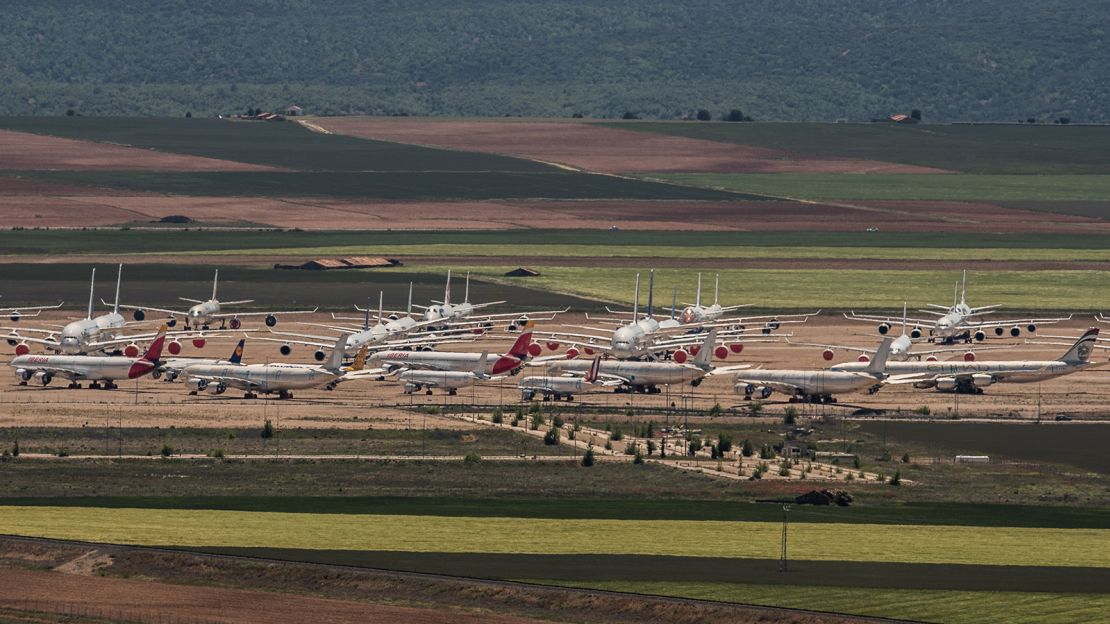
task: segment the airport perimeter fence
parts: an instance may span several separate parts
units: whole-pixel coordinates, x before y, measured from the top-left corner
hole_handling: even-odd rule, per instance
[[[87,619],[94,622],[98,621],[125,624],[226,624],[227,619],[212,619],[169,613],[162,613],[148,609],[101,605],[78,602],[60,601],[44,599],[16,599],[3,601],[0,605],[0,614],[4,611],[12,611],[29,614],[55,614]]]

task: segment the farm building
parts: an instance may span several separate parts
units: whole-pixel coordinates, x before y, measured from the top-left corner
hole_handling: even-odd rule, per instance
[[[505,276],[512,277],[534,277],[542,275],[533,269],[525,267],[521,267],[505,273]]]
[[[395,259],[382,257],[361,257],[329,258],[320,258],[296,265],[284,264],[275,264],[274,269],[324,270],[370,268],[383,268],[403,265],[400,261]]]

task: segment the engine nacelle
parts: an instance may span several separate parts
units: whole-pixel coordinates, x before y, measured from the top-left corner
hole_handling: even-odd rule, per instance
[[[700,350],[700,345],[691,345],[688,350],[689,354],[696,357]]]
[[[714,355],[716,359],[723,360],[728,358],[729,352],[727,348],[723,346],[717,346],[714,350]]]
[[[971,379],[975,386],[982,388],[991,385],[995,382],[995,378],[989,374],[973,374]]]
[[[12,322],[18,322],[22,316],[20,312],[16,311],[13,311],[10,315],[9,317]]]
[[[166,345],[166,349],[173,355],[177,355],[181,353],[182,347],[181,343],[177,340],[173,340]]]
[[[21,369],[16,369],[15,374],[18,380],[25,382],[30,381],[33,376],[33,372],[32,370],[20,368]]]
[[[689,359],[689,354],[683,349],[679,349],[674,352],[672,358],[674,362],[681,364],[685,363]]]
[[[141,309],[135,309],[133,312],[133,319],[136,321],[144,321],[146,317],[145,311]]]
[[[219,382],[214,384],[208,384],[207,388],[210,393],[214,394],[220,394],[224,393],[227,389],[227,385],[223,382]]]
[[[534,343],[528,345],[527,350],[528,354],[532,357],[537,357],[542,354],[542,350],[541,345]]]
[[[891,326],[887,323],[881,323],[878,327],[878,332],[882,335],[887,335],[890,330]]]
[[[834,350],[829,349],[825,349],[822,353],[822,358],[827,361],[831,361],[835,356]]]
[[[289,356],[292,351],[292,346],[288,344],[282,344],[279,348],[279,353],[284,356]]]
[[[963,360],[967,362],[972,362],[976,360],[976,356],[974,352],[968,350],[963,356]]]
[[[915,326],[909,333],[911,339],[918,339],[923,336],[923,332],[921,328]]]
[[[157,379],[161,378],[163,374],[162,370],[157,368],[151,372],[151,374],[152,378]]]
[[[857,361],[865,363],[870,362],[870,357],[866,354],[861,354],[857,357]]]
[[[973,336],[976,342],[983,342],[986,338],[986,334],[982,330],[978,330]]]
[[[1027,331],[1030,333],[1035,333],[1037,329],[1036,325],[1032,323],[1031,323],[1026,326]]]
[[[34,374],[34,379],[42,385],[45,386],[51,382],[53,378],[53,374],[49,372],[45,371],[39,371]]]
[[[575,359],[579,356],[579,352],[575,347],[571,347],[566,350],[566,359],[571,360]]]
[[[556,351],[561,347],[560,342],[550,341],[546,343],[547,350],[551,351]]]
[[[774,331],[779,329],[781,325],[779,319],[771,319],[765,326],[765,328]],[[768,331],[764,333],[769,333]]]
[[[313,356],[316,361],[320,362],[324,361],[327,357],[327,353],[324,351],[319,349],[314,352]]]
[[[241,321],[238,317],[234,317],[228,321],[228,326],[233,330],[237,330],[241,328]]]
[[[138,345],[134,343],[131,343],[124,347],[123,352],[124,356],[131,358],[135,358],[139,356],[139,349]]]
[[[7,341],[8,345],[13,347],[17,345],[20,339],[18,334],[14,330],[7,336]]]
[[[30,353],[30,348],[28,344],[24,342],[25,343],[19,343],[15,348],[15,355],[20,356],[26,355]]]
[[[930,355],[925,358],[926,363],[927,362],[937,362],[938,358],[934,355]]]
[[[952,391],[956,389],[958,385],[958,383],[956,379],[952,377],[941,377],[936,379],[935,384],[937,389],[943,391]]]
[[[748,384],[743,387],[743,394],[747,397],[752,397],[760,399],[765,399],[771,396],[773,392],[771,388],[764,386],[757,386],[753,384]]]
[[[1010,334],[1012,337],[1016,337],[1020,336],[1021,332],[1021,328],[1017,326],[1015,326],[1010,329]]]
[[[192,338],[192,344],[195,348],[200,349],[204,348],[206,344],[206,339],[202,338]]]
[[[589,356],[593,356],[595,354],[595,350],[585,346],[583,350],[585,354]]]
[[[996,336],[1002,336],[1004,333],[1004,329],[1001,327],[994,327],[994,332]]]
[[[165,321],[167,327],[172,328],[173,328],[177,325],[177,321],[175,317],[171,316]]]
[[[741,343],[731,343],[729,346],[729,350],[734,354],[739,354],[743,351],[744,345]]]
[[[267,327],[274,327],[277,323],[277,317],[272,314],[265,316],[264,322]]]
[[[202,379],[189,379],[185,385],[191,389],[197,391],[205,391],[209,384],[208,380]]]

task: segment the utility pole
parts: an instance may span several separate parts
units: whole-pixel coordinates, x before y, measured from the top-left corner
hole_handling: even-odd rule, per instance
[[[783,514],[782,519],[781,546],[780,571],[784,573],[788,571],[787,544],[788,520],[788,514],[790,510],[790,506],[785,503],[782,507]]]

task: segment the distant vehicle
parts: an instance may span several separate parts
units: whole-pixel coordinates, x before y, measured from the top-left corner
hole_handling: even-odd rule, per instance
[[[1057,414],[1055,417],[1055,421],[1071,421],[1072,419],[1071,417],[1065,414]]]

